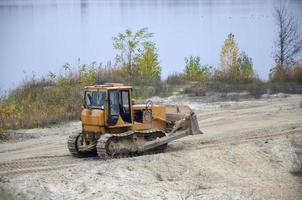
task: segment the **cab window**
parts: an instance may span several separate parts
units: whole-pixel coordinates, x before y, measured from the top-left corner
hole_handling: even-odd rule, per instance
[[[121,117],[124,122],[131,123],[132,121],[131,117],[130,98],[129,94],[130,95],[128,90],[112,90],[108,92],[109,96],[109,109],[108,124],[113,125],[115,125],[117,122],[119,116],[121,116]]]
[[[119,115],[119,91],[111,91],[110,93],[109,91],[109,95],[110,109],[109,107],[110,111],[110,114],[113,115]]]
[[[85,107],[88,108],[104,109],[104,103],[106,98],[106,94],[105,92],[93,91],[86,91],[85,94],[85,99],[84,97],[85,103]]]

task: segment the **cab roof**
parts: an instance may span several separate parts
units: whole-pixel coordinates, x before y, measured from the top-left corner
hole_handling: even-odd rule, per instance
[[[104,90],[108,89],[106,90],[115,89],[132,89],[132,86],[125,86],[121,83],[104,83],[106,84],[98,85],[86,86],[85,89],[91,90],[106,89]]]

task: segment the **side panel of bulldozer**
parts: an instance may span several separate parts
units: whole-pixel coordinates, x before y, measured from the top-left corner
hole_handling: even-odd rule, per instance
[[[166,112],[167,120],[170,121],[174,122],[182,119],[187,115],[189,115],[192,110],[187,106],[170,105],[166,105]]]
[[[134,105],[133,107],[134,123],[132,129],[133,130],[139,130],[156,129],[165,130],[166,128],[166,107],[163,105],[155,105],[147,109],[145,105]]]
[[[134,112],[134,124],[132,130],[138,130],[155,129],[166,130],[173,127],[177,121],[184,119],[187,115],[188,117],[192,111],[188,106],[168,105],[154,105],[150,108],[149,109],[151,110],[146,110],[146,106],[144,105],[135,105],[133,106]],[[182,128],[190,128],[191,126],[191,121],[185,121],[183,125],[184,127]]]

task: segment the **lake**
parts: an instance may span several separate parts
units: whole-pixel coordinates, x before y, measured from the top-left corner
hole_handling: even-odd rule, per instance
[[[253,60],[254,68],[262,79],[267,79],[269,70],[273,65],[273,47],[276,34],[276,27],[273,15],[275,6],[279,5],[280,0],[111,0],[18,0],[0,0],[0,88],[5,89],[16,87],[25,77],[47,75],[49,71],[59,73],[62,65],[68,62],[72,65],[77,65],[79,59],[82,64],[94,61],[105,63],[109,60],[113,60],[116,54],[112,46],[112,37],[128,28],[135,30],[146,27],[155,34],[153,39],[158,49],[163,78],[174,72],[181,72],[184,67],[184,57],[193,56],[200,56],[202,64],[208,64],[217,67],[219,63],[220,50],[229,32],[233,33],[241,51],[245,51]],[[302,15],[302,0],[285,0],[288,10],[297,18],[301,29]]]

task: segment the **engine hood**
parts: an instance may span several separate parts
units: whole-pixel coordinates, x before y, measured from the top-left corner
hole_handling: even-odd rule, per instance
[[[104,110],[96,109],[83,109],[81,115],[81,120],[83,125],[96,126],[104,126],[105,122],[104,118],[105,118]]]

